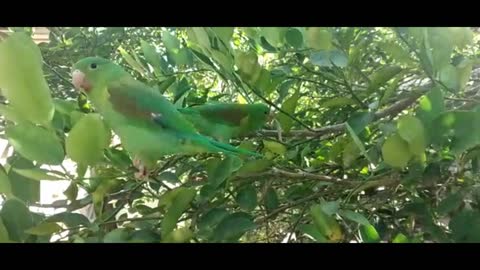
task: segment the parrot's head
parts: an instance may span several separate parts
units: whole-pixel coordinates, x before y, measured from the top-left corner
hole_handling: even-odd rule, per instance
[[[121,67],[110,61],[106,59],[99,57],[88,57],[80,60],[73,65],[72,71],[72,82],[76,89],[85,92],[87,95],[90,94],[93,89],[102,89],[102,87],[97,87],[121,76],[123,71]]]
[[[264,104],[250,104],[252,111],[252,115],[253,119],[260,120],[262,121],[254,121],[257,122],[262,122],[262,123],[271,121],[273,118],[274,114],[271,113],[269,107]]]

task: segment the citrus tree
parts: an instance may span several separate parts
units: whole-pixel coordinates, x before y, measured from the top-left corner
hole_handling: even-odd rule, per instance
[[[4,153],[8,160],[0,169],[0,193],[3,198],[0,214],[0,242],[185,242],[194,243],[217,242],[480,242],[480,190],[478,186],[480,162],[480,113],[477,78],[478,34],[471,28],[445,27],[434,28],[306,27],[76,28],[51,27],[50,42],[37,45],[31,39],[29,29],[16,29],[10,34],[0,34],[1,137],[9,142]],[[126,69],[137,79],[156,89],[179,108],[212,102],[261,103],[268,105],[276,116],[255,134],[230,140],[231,144],[261,153],[263,157],[234,164],[220,154],[174,155],[160,159],[146,181],[136,180],[132,157],[123,149],[121,140],[108,127],[85,96],[71,85],[71,66],[81,58],[95,55],[111,59]],[[49,205],[39,204],[40,181],[70,180],[64,198]],[[31,210],[30,206],[57,208],[65,210],[49,216]],[[76,211],[93,204],[94,218],[90,219]],[[65,168],[65,162],[74,162],[74,169]],[[88,195],[79,196],[80,189]]]

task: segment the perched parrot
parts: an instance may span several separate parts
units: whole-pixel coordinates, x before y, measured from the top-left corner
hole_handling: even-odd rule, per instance
[[[220,141],[225,142],[232,138],[249,135],[261,128],[270,117],[270,110],[265,104],[246,104],[224,103],[219,103],[217,104],[207,104],[178,109],[186,119],[190,121],[201,134],[213,137]]]
[[[147,167],[153,166],[161,156],[173,154],[188,154],[221,152],[230,155],[244,155],[261,156],[260,154],[219,142],[199,134],[191,122],[185,119],[175,106],[157,91],[141,82],[136,80],[120,66],[106,59],[99,57],[86,57],[73,65],[72,80],[74,87],[85,93],[96,109],[108,124],[120,138],[124,147],[134,157],[134,164],[139,170],[135,177],[139,178],[147,176]]]

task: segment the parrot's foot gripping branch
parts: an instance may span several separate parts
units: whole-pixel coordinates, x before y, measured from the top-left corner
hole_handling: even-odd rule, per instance
[[[134,158],[133,163],[134,167],[138,169],[138,173],[137,171],[134,175],[136,179],[141,180],[146,180],[144,179],[148,178],[148,171],[146,167],[141,163],[140,159],[136,158]]]

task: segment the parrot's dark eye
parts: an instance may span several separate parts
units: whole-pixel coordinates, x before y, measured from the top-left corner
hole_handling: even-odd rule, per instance
[[[97,68],[97,64],[93,63],[90,65],[91,70],[92,69],[96,69]]]

